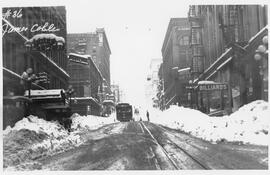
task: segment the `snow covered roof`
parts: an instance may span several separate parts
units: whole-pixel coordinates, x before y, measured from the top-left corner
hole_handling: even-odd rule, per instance
[[[190,67],[186,67],[188,68],[179,69],[178,71],[179,73],[182,72],[190,71]]]
[[[73,53],[69,53],[69,55],[71,55],[84,58],[87,59],[89,59],[89,56],[91,59],[91,55],[84,55]]]
[[[94,102],[99,105],[99,101],[95,98],[91,97],[73,97],[70,99],[74,101],[75,100],[90,100]]]
[[[94,98],[92,97],[72,97],[71,100],[94,100]]]
[[[258,36],[262,34],[266,31],[268,30],[268,25],[267,25],[263,28],[255,35],[248,41],[249,44],[255,40]],[[245,46],[245,48],[246,48],[246,47]]]
[[[104,99],[103,104],[105,103],[109,103],[113,104],[115,103],[111,100],[105,100]]]
[[[198,85],[207,84],[218,84],[216,82],[212,81],[200,81],[199,80]]]
[[[61,91],[64,92],[65,92],[64,89],[52,89],[50,90],[31,90],[30,92],[32,97],[33,96],[57,96],[61,97]],[[26,90],[25,92],[25,96],[28,96],[28,92],[30,91]]]
[[[60,42],[65,43],[65,39],[62,37],[54,35],[56,34],[48,33],[40,33],[42,34],[37,34],[32,37],[29,41],[30,42],[32,42],[36,40],[43,39],[54,39],[58,42]]]
[[[229,59],[228,59],[218,67],[217,66],[217,70],[221,69],[222,67],[232,60],[233,57],[229,57]]]
[[[92,56],[87,54],[83,55],[78,54],[74,53],[70,53],[69,55],[71,55],[84,58],[89,59],[93,64],[96,69],[100,75],[103,80],[104,78],[99,69],[95,63],[92,59]]]

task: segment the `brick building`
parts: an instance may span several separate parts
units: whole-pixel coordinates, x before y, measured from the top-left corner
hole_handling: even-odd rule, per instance
[[[163,82],[164,82],[163,86],[165,105],[167,108],[171,104],[185,105],[187,100],[186,99],[186,92],[184,86],[187,81],[187,77],[189,77],[189,69],[191,62],[191,55],[189,47],[189,23],[187,18],[172,18],[169,23],[168,27],[163,44],[162,48],[163,66],[162,64],[163,70]]]
[[[196,103],[198,108],[205,107],[207,113],[217,110],[224,110],[228,112],[234,111],[244,104],[254,100],[261,99],[268,100],[268,54],[263,54],[262,59],[255,60],[254,56],[258,50],[258,46],[263,45],[262,39],[266,36],[268,31],[267,24],[267,6],[262,5],[192,5],[189,10],[189,18],[191,30],[191,40],[190,44],[192,49],[192,72],[193,86],[198,85],[200,81],[210,81],[214,83],[224,83],[228,88],[221,90],[199,91],[193,92],[193,103]],[[267,43],[266,51],[268,46]]]
[[[91,55],[92,58],[94,62],[97,66],[101,73],[104,78],[104,85],[106,92],[106,93],[110,94],[111,93],[110,88],[110,56],[111,52],[104,28],[97,28],[95,32],[91,33],[72,33],[68,34],[67,39],[68,54],[69,53],[73,53]]]
[[[102,84],[103,78],[100,72],[93,61],[90,55],[82,55],[71,53],[69,55],[68,72],[70,75],[70,79],[69,84],[72,85],[72,86],[75,91],[75,95],[74,102],[72,106],[72,110],[82,115],[90,114],[99,115],[100,109],[101,108],[100,103],[99,93],[101,93],[102,88]],[[76,104],[75,102],[76,99]]]

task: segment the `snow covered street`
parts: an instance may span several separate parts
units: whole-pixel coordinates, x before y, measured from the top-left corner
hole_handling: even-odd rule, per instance
[[[71,132],[66,131],[58,122],[46,121],[33,116],[27,117],[16,123],[13,128],[8,127],[3,131],[4,170],[23,170],[42,169],[41,164],[37,161],[38,159],[66,152],[81,146],[88,141],[92,139],[101,139],[113,134],[117,134],[126,130],[128,131],[135,127],[140,128],[135,123],[130,125],[122,124],[116,120],[115,113],[109,117],[87,116],[80,116],[74,113],[72,120]],[[229,116],[219,117],[210,117],[196,110],[176,106],[172,106],[167,110],[162,112],[155,109],[148,109],[150,113],[150,122],[173,129],[179,130],[196,137],[216,144],[228,143],[244,145],[249,144],[267,146],[269,142],[268,132],[269,130],[269,103],[262,101],[256,101],[244,106],[234,113]],[[135,120],[141,118],[145,121],[144,112],[140,111],[140,115],[136,116]],[[263,158],[264,163],[268,163],[268,158]],[[99,129],[105,126],[108,129]]]

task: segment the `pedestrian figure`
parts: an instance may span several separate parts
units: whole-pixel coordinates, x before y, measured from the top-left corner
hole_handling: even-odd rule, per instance
[[[150,121],[149,116],[149,112],[147,110],[146,117],[147,115],[147,120]]]

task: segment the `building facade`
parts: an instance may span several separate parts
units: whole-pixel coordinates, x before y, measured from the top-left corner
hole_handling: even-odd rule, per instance
[[[102,87],[103,78],[100,72],[94,63],[90,55],[82,55],[71,53],[69,55],[68,72],[70,75],[70,79],[69,83],[73,88],[75,93],[74,96],[77,97],[73,99],[73,103],[72,107],[73,111],[83,115],[91,114],[98,115],[101,107],[100,104],[101,98],[100,100],[99,94],[101,93]]]
[[[268,54],[262,54],[261,60],[253,57],[259,51],[258,47],[263,45],[262,39],[267,37],[268,28],[267,27],[267,13],[268,9],[266,5],[192,5],[189,10],[190,31],[191,35],[192,61],[193,63],[191,68],[192,72],[192,86],[197,85],[204,81],[209,81],[213,82],[211,88],[216,83],[220,83],[226,85],[226,89],[208,89],[208,91],[201,91],[197,89],[192,101],[197,104],[197,108],[205,108],[207,113],[217,110],[224,110],[229,113],[235,111],[241,106],[254,100],[261,99],[268,100]],[[268,44],[265,44],[265,50],[268,50]]]
[[[190,73],[189,69],[191,64],[191,52],[189,48],[189,42],[190,28],[188,18],[172,18],[169,23],[166,33],[162,48],[163,66],[162,64],[163,82],[163,86],[165,107],[169,107],[170,104],[186,105],[186,92],[184,86],[188,80],[184,77],[188,77]]]
[[[157,95],[158,91],[159,79],[158,74],[159,68],[162,62],[162,59],[151,59],[150,65],[149,68],[149,72],[148,74],[146,87],[145,91],[145,95],[147,103],[147,104],[151,104],[151,106],[156,107],[158,107],[158,102]]]
[[[112,83],[111,88],[114,98],[114,100],[115,104],[119,103],[121,101],[120,96],[120,89],[119,85],[115,84],[113,84]]]
[[[3,36],[2,40],[3,46],[3,82],[4,86],[3,91],[4,96],[10,93],[16,95],[22,95],[25,89],[22,84],[20,84],[21,75],[28,68],[32,68],[35,75],[37,73],[46,72],[50,81],[42,82],[32,82],[32,89],[55,89],[60,88],[67,89],[69,76],[67,72],[67,59],[65,43],[66,39],[66,11],[64,6],[57,6],[55,7],[11,7],[3,8],[3,15],[2,22]]]
[[[105,31],[103,28],[97,28],[95,32],[91,33],[72,33],[68,34],[67,38],[68,42],[67,40],[68,53],[73,53],[91,55],[92,58],[94,62],[97,66],[101,73],[104,78],[104,88],[109,87],[104,90],[108,91],[106,93],[110,94],[111,93],[110,88],[110,80],[111,82],[110,73],[110,56],[111,52],[110,48]]]

